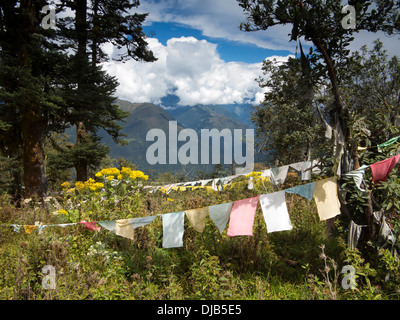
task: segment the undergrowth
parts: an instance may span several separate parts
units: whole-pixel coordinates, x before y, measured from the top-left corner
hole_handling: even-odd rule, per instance
[[[358,250],[349,250],[345,244],[346,234],[338,232],[331,240],[325,237],[325,222],[319,221],[315,204],[295,194],[285,194],[291,221],[294,227],[291,231],[267,233],[261,209],[258,205],[254,225],[253,236],[229,237],[225,231],[221,234],[208,216],[203,233],[196,232],[185,218],[184,246],[180,248],[162,249],[162,220],[158,217],[152,224],[136,229],[135,241],[120,237],[104,229],[100,231],[90,231],[81,224],[65,227],[47,227],[40,233],[15,232],[8,224],[34,224],[37,220],[47,224],[77,222],[82,219],[96,221],[145,216],[196,208],[245,198],[274,191],[270,183],[256,183],[254,190],[248,190],[246,178],[238,181],[233,188],[218,192],[211,192],[204,189],[181,192],[174,191],[168,194],[141,192],[138,185],[111,184],[111,179],[104,181],[105,188],[101,192],[94,187],[85,194],[83,185],[80,193],[65,184],[63,192],[42,206],[32,201],[17,209],[11,202],[7,194],[0,197],[0,299],[175,299],[386,299],[399,299],[398,285],[400,280],[397,260],[385,249],[381,249],[379,259],[367,262]],[[356,288],[346,290],[341,287],[342,277],[341,270],[344,265],[353,265],[356,270]],[[41,269],[46,265],[55,266],[56,289],[44,289],[42,283],[44,276]]]

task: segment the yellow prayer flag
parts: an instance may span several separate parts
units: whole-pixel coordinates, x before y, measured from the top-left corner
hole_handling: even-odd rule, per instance
[[[131,223],[130,224],[131,220],[129,219],[119,219],[121,220],[116,220],[116,226],[115,231],[116,235],[131,239],[132,240],[134,240],[134,229]]]
[[[203,208],[195,209],[185,211],[186,215],[194,229],[199,232],[203,232],[203,231],[205,227],[205,219],[208,214],[209,214],[209,210],[208,206]]]
[[[37,226],[33,225],[25,225],[23,226],[25,231],[27,234],[31,234],[33,230],[37,230],[38,228]]]
[[[326,179],[317,181],[315,187],[313,196],[317,206],[317,210],[321,221],[329,219],[334,217],[340,214],[340,203],[338,198],[337,185],[337,181],[336,177]]]

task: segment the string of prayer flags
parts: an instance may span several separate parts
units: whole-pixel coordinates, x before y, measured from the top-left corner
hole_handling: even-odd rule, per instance
[[[228,222],[233,204],[233,202],[230,202],[226,203],[215,205],[209,207],[209,213],[210,217],[217,227],[221,233],[224,231]]]
[[[44,229],[48,227],[52,227],[57,226],[63,227],[71,225],[75,225],[78,223],[71,223],[57,224],[45,225],[40,222],[35,222],[35,224],[33,225],[19,225],[15,224],[7,225],[12,227],[14,232],[18,232],[19,233],[21,229],[22,226],[25,232],[25,233],[30,234],[34,231],[37,231],[39,235],[40,234],[41,234]]]
[[[376,183],[380,181],[386,181],[387,177],[392,170],[394,166],[398,163],[400,159],[400,155],[397,155],[392,157],[378,162],[370,165],[372,173],[374,183]]]
[[[184,222],[185,211],[178,211],[180,212],[168,213],[162,215],[163,231],[163,248],[183,247]]]
[[[291,188],[286,189],[285,191],[288,193],[293,193],[297,194],[306,198],[310,201],[312,200],[314,191],[315,189],[316,182],[311,182],[313,183],[310,183],[298,186]]]
[[[335,177],[317,181],[315,187],[313,196],[316,203],[318,214],[321,221],[325,220],[330,219],[340,214],[340,203],[338,198],[337,183],[337,178]]]
[[[293,227],[290,220],[286,204],[285,195],[285,191],[280,191],[272,193],[260,195],[260,203],[267,228],[268,233],[280,231],[291,230]]]
[[[205,219],[209,214],[209,207],[203,207],[205,208],[194,209],[185,211],[186,215],[192,226],[195,230],[201,233],[204,230],[205,226]]]
[[[254,219],[257,207],[259,196],[241,200],[234,201],[231,211],[230,216],[229,225],[227,235],[230,236],[239,236],[244,235],[253,236],[253,229]]]

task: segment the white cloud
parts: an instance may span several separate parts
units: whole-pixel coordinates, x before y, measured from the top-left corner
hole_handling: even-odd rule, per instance
[[[240,42],[246,44],[252,44],[262,48],[276,50],[287,50],[293,53],[296,51],[296,42],[288,42],[291,29],[290,23],[284,26],[279,25],[273,27],[266,31],[250,32],[243,32],[239,30],[240,23],[245,21],[246,17],[245,13],[235,0],[141,0],[140,11],[149,13],[146,22],[148,24],[155,22],[169,22],[180,23],[190,27],[201,31],[204,36],[210,37],[221,38]],[[398,36],[390,37],[385,36],[383,32],[371,33],[364,30],[354,34],[354,40],[350,47],[351,50],[358,50],[362,45],[366,44],[371,45],[373,39],[380,38],[388,52],[389,56],[398,55],[400,41]],[[302,40],[304,48],[308,47],[312,44]],[[344,6],[348,2],[344,0],[342,2]]]
[[[238,4],[237,0],[165,0],[161,1],[157,0],[142,0],[139,8],[140,12],[147,12],[149,15],[146,20],[146,24],[150,24],[153,22],[167,22],[180,23],[187,26],[201,31],[204,36],[217,38],[221,38],[248,44],[252,44],[265,49],[295,51],[296,43],[288,41],[289,26],[275,26],[270,30],[250,33],[239,30],[240,23],[245,21],[246,17],[242,9]]]
[[[152,63],[146,63],[130,60],[124,63],[112,61],[103,64],[104,69],[111,75],[116,76],[120,83],[117,92],[117,97],[134,102],[148,102],[159,103],[161,98],[172,92],[179,97],[181,105],[208,104],[220,104],[254,102],[254,99],[262,97],[262,90],[258,85],[255,79],[262,75],[261,63],[250,64],[237,62],[224,62],[217,53],[217,45],[204,40],[199,40],[193,37],[170,38],[165,47],[157,39],[148,38],[149,47],[154,53],[158,60]],[[104,47],[107,53],[117,53],[115,49],[108,45]],[[276,57],[281,60],[286,60],[288,57]]]

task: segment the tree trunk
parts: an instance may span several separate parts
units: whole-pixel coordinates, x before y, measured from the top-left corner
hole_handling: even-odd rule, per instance
[[[78,46],[76,55],[78,63],[84,66],[87,62],[87,49],[86,51],[87,43],[87,23],[86,19],[87,15],[87,0],[76,0],[76,18],[75,27],[76,29]],[[75,168],[77,176],[77,181],[86,181],[88,177],[88,163],[84,156],[77,154],[77,159]],[[81,144],[85,143],[87,134],[86,129],[83,122],[79,121],[76,125],[77,137],[75,147],[79,147]],[[82,83],[78,81],[78,96],[82,90]]]
[[[41,198],[45,197],[47,190],[47,181],[45,169],[45,153],[43,148],[45,136],[45,129],[46,125],[40,117],[33,111],[27,111],[21,124],[21,128],[23,139],[23,165],[24,175],[25,195],[26,199],[36,194]]]
[[[83,155],[78,154],[77,157],[78,157],[76,163],[75,167],[77,176],[76,179],[78,181],[86,181],[88,178],[88,166],[87,161]],[[85,142],[86,138],[86,131],[83,123],[82,122],[78,122],[77,127],[77,137],[75,145],[75,148],[79,148],[79,146]]]
[[[29,96],[26,96],[24,104],[20,106],[21,115],[22,119],[21,123],[22,147],[22,157],[24,176],[24,185],[25,189],[24,194],[27,199],[35,195],[43,199],[46,195],[48,185],[47,180],[45,166],[45,161],[44,142],[46,134],[47,119],[39,110],[30,100]],[[19,24],[26,27],[22,31],[21,39],[16,39],[17,43],[17,51],[20,67],[29,70],[33,73],[32,69],[30,53],[27,51],[27,47],[25,41],[31,41],[29,38],[38,31],[39,23],[35,5],[32,1],[21,1],[20,7],[28,13]]]

